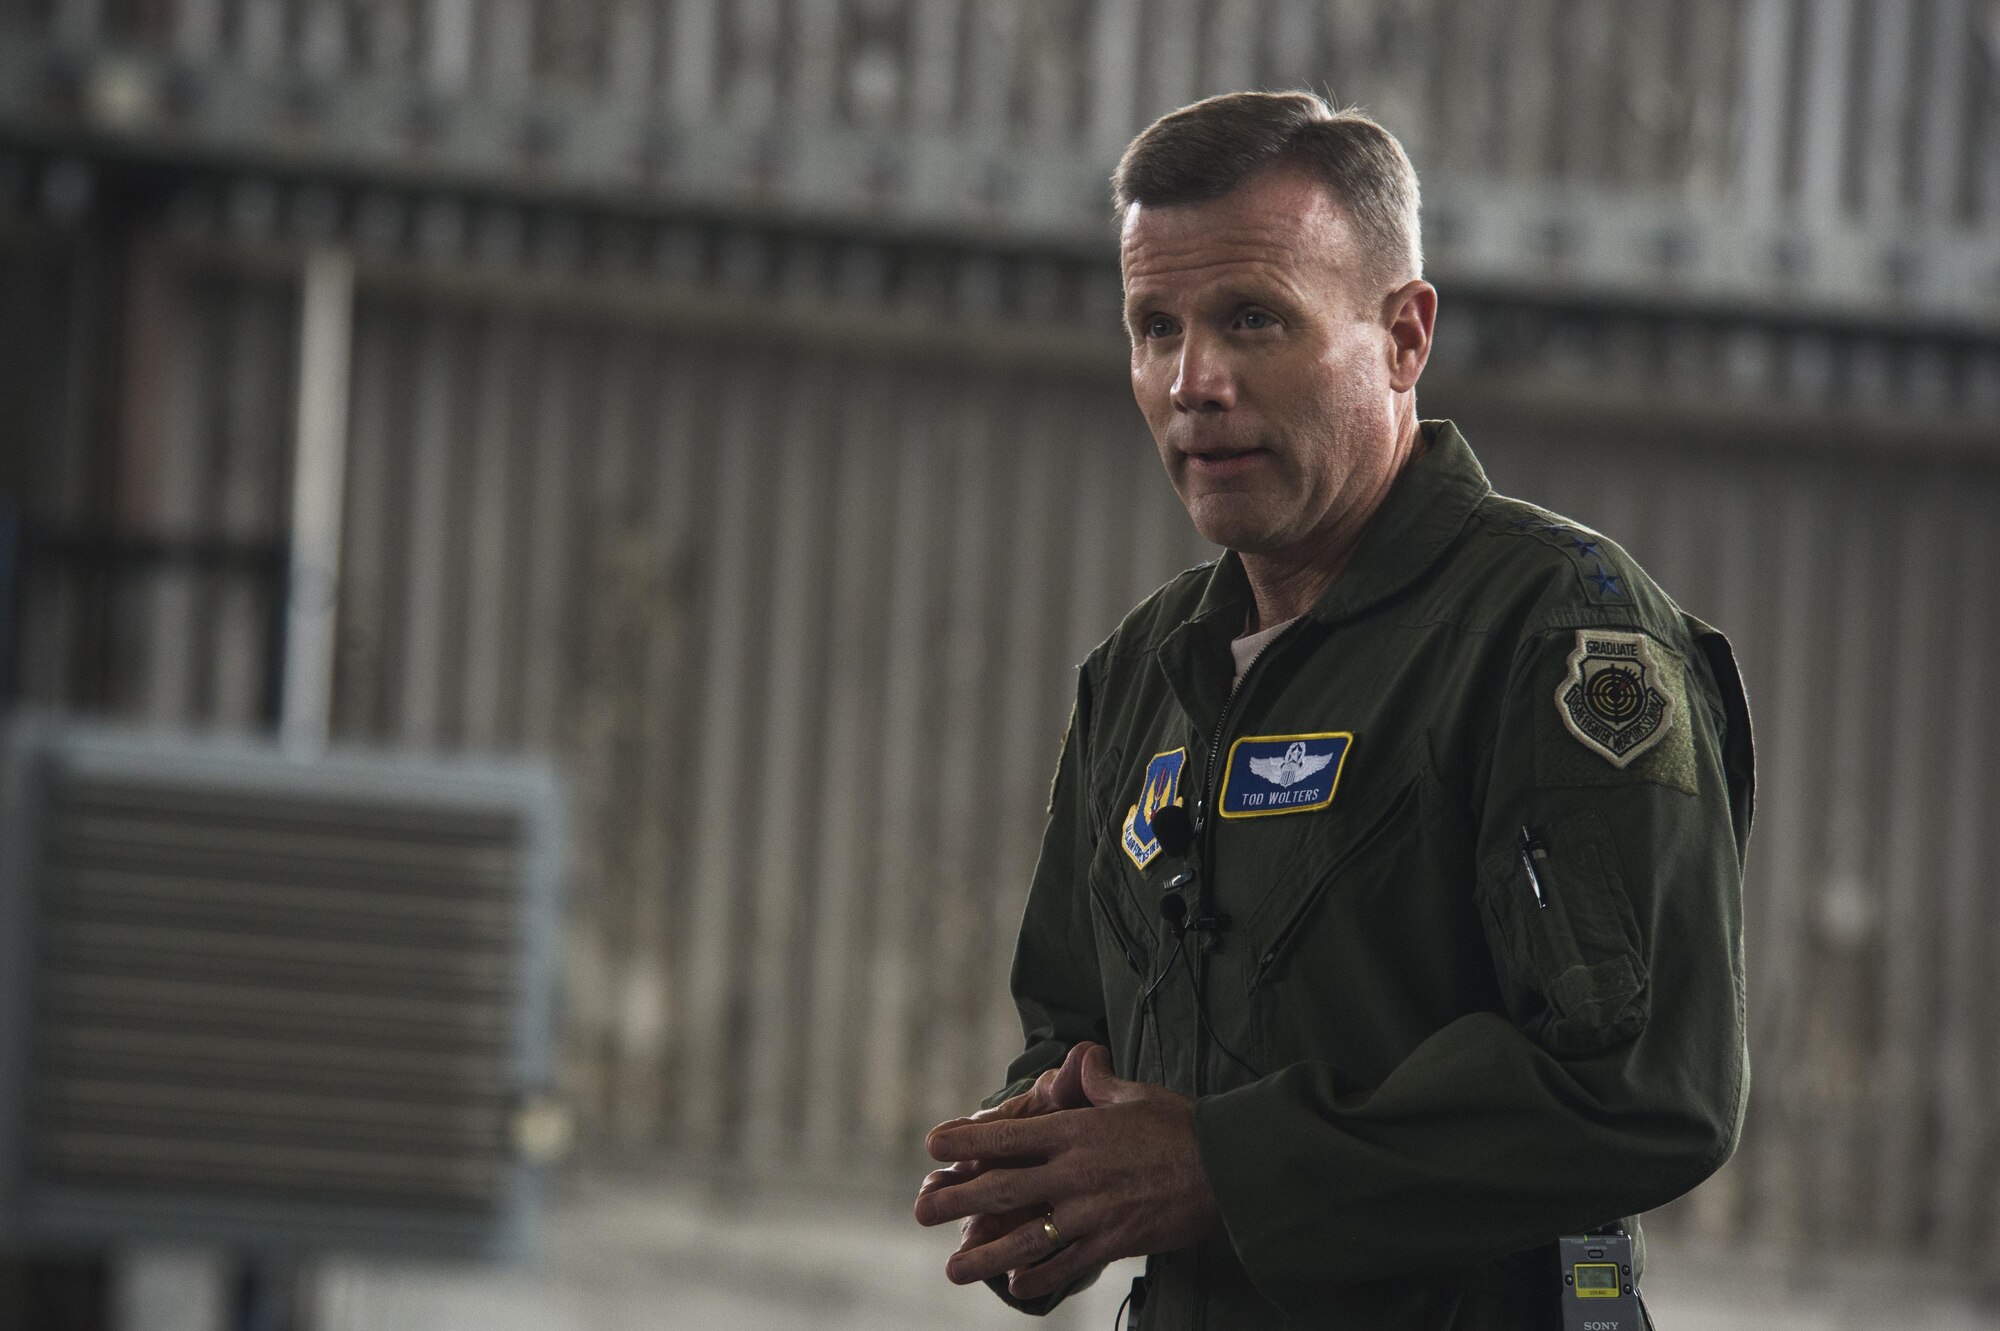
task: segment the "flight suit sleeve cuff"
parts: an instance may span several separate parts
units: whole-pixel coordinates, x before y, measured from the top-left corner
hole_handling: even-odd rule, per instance
[[[984,1098],[980,1103],[981,1110],[992,1109],[1031,1088],[1035,1083],[1036,1077],[1030,1076],[1017,1079],[1006,1086]]]
[[[1283,1199],[1296,1197],[1296,1181],[1286,1181],[1287,1163],[1274,1149],[1266,1087],[1255,1083],[1236,1090],[1202,1097],[1196,1103],[1195,1128],[1199,1153],[1231,1246],[1259,1294],[1284,1309],[1298,1306],[1281,1261],[1274,1254],[1284,1246],[1292,1209]]]

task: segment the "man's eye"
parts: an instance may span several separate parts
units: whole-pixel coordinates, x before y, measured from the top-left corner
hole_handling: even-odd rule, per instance
[[[1267,314],[1260,311],[1248,311],[1241,316],[1240,322],[1244,328],[1255,330],[1272,327],[1275,321]]]
[[[1147,338],[1163,338],[1172,336],[1175,330],[1175,326],[1172,320],[1162,315],[1154,315],[1146,319],[1143,324],[1143,331]]]

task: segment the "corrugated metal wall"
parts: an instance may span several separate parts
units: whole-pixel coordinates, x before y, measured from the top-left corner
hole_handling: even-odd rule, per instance
[[[569,759],[578,826],[570,990],[574,1085],[599,1132],[732,1157],[905,1152],[914,1132],[983,1095],[1016,1035],[997,1000],[1069,690],[1066,670],[1159,575],[1200,557],[1135,421],[1103,390],[1047,385],[1002,372],[940,373],[874,357],[707,343],[688,332],[602,327],[509,310],[372,297],[360,306],[337,732],[352,739],[454,746],[555,748]]]
[[[1004,992],[1008,955],[1076,662],[1138,596],[1203,554],[1165,482],[1115,364],[998,363],[766,328],[529,301],[504,285],[447,289],[371,280],[358,301],[334,729],[351,743],[558,754],[573,790],[566,1078],[594,1150],[637,1148],[693,1163],[865,1177],[910,1168],[917,1133],[990,1090],[1019,1037]],[[1499,484],[1615,534],[1691,609],[1733,634],[1760,719],[1763,797],[1749,899],[1756,1086],[1745,1149],[1724,1174],[1677,1209],[1676,1224],[1818,1245],[1912,1245],[1990,1261],[1996,1247],[1995,1023],[2000,712],[1982,675],[2000,647],[2000,470],[1991,456],[1841,454],[1740,429],[1672,441],[1623,439],[1582,412],[1526,433],[1461,419]],[[122,520],[136,527],[252,536],[282,533],[296,298],[287,282],[156,253],[140,262],[160,331],[143,336],[162,404],[121,431]],[[248,726],[260,715],[265,590],[179,573],[127,579],[116,600],[111,710],[159,721]],[[26,694],[62,699],[74,661],[45,578],[27,617]]]
[[[1585,439],[1483,440],[1494,481],[1613,532],[1690,611],[1726,628],[1744,668],[1758,730],[1760,801],[1746,901],[1754,1089],[1744,1145],[1736,1160],[1685,1207],[1703,1228],[1823,1247],[1923,1242],[1934,1252],[1975,1258],[1994,1271],[2000,1122],[1995,1115],[2000,976],[1989,960],[2000,931],[2000,842],[1991,815],[2000,798],[2000,714],[1984,676],[2000,649],[2000,477],[1991,465],[1770,453],[1749,440],[1719,440],[1707,447],[1632,450],[1613,455]]]
[[[1054,211],[1093,220],[1103,205],[1097,179],[1150,119],[1204,95],[1246,87],[1322,86],[1376,111],[1427,169],[1448,176],[1683,188],[1760,212],[1789,208],[1814,225],[1834,211],[1873,221],[1988,223],[2000,205],[1993,70],[1996,0],[1123,0],[151,0],[144,4],[44,0],[0,6],[0,21],[76,50],[104,41],[171,54],[183,71],[240,70],[265,78],[303,77],[319,90],[288,117],[309,125],[342,83],[426,94],[434,114],[405,131],[413,141],[447,136],[460,99],[479,99],[485,139],[519,139],[517,157],[557,159],[574,150],[603,170],[618,155],[567,142],[569,123],[599,106],[615,108],[618,138],[654,136],[652,159],[676,157],[675,134],[692,125],[855,131],[889,148],[903,136],[945,138],[1009,176],[1038,157],[1087,161],[1089,188]],[[811,162],[765,161],[765,175],[811,174]],[[540,100],[539,134],[519,124],[518,107]],[[184,89],[178,114],[200,111]]]
[[[2000,283],[2000,0],[737,0],[0,0],[0,140],[166,161],[226,159],[268,173],[479,188],[497,195],[616,199],[624,206],[924,227],[969,238],[1100,248],[1107,238],[1106,177],[1130,137],[1154,117],[1199,96],[1241,88],[1311,87],[1368,108],[1408,146],[1425,180],[1427,249],[1437,273],[1531,292],[1616,293],[1619,299],[1964,320],[1992,329]],[[0,210],[16,179],[0,160]]]

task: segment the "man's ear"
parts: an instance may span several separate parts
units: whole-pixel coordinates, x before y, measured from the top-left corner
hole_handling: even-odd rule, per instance
[[[1390,294],[1383,303],[1384,318],[1391,340],[1390,386],[1396,392],[1407,392],[1414,388],[1428,360],[1437,305],[1437,294],[1434,287],[1421,279],[1414,279]]]

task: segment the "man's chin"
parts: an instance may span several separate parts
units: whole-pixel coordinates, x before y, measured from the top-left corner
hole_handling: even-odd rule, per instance
[[[1282,548],[1284,544],[1268,520],[1260,520],[1258,515],[1235,512],[1206,512],[1191,508],[1190,512],[1197,533],[1209,543],[1243,554],[1254,556]]]

